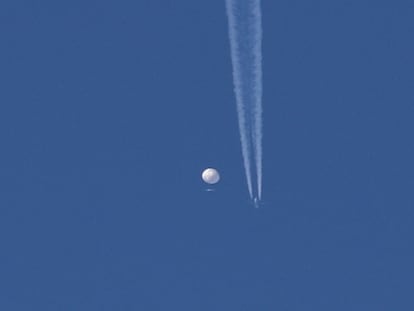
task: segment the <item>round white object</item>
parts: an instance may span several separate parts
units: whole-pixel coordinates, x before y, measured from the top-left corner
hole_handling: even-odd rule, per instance
[[[202,177],[203,181],[209,184],[213,184],[217,183],[220,179],[220,176],[217,170],[213,168],[206,168],[202,173]]]

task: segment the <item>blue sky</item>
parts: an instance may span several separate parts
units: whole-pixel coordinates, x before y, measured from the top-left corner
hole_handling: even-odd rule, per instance
[[[410,1],[263,1],[264,139],[264,208],[254,209],[249,202],[243,171],[232,81],[230,56],[224,1],[49,1],[5,0],[0,3],[0,142],[0,310],[412,310],[413,268],[414,134],[413,56],[414,7]],[[206,165],[220,169],[222,180],[214,192],[206,192],[199,175]]]

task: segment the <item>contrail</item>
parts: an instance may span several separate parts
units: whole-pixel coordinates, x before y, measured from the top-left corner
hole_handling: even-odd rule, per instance
[[[262,191],[262,56],[261,52],[262,38],[262,34],[260,0],[226,0],[226,8],[228,19],[231,55],[233,70],[234,88],[236,99],[240,135],[241,139],[242,153],[249,194],[251,199],[256,198],[260,200]],[[257,189],[253,189],[252,178],[256,178]]]

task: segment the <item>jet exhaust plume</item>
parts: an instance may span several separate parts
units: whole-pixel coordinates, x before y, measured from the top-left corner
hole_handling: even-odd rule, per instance
[[[261,199],[262,189],[262,55],[261,51],[262,39],[261,13],[260,0],[226,0],[226,12],[227,12],[233,76],[234,90],[235,94],[241,143],[242,154],[248,189],[250,198],[256,202]]]

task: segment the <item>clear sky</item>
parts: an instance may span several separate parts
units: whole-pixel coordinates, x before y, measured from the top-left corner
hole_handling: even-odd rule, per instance
[[[230,55],[224,1],[179,0],[61,1],[2,0],[0,10],[0,310],[14,311],[31,310],[144,310],[341,310],[413,310],[414,248],[414,97],[413,93],[414,51],[414,7],[412,1],[323,0],[263,1],[264,142],[263,208],[254,209],[249,201],[243,170],[232,81]],[[215,191],[207,193],[199,175],[206,165],[219,168],[222,178]]]

